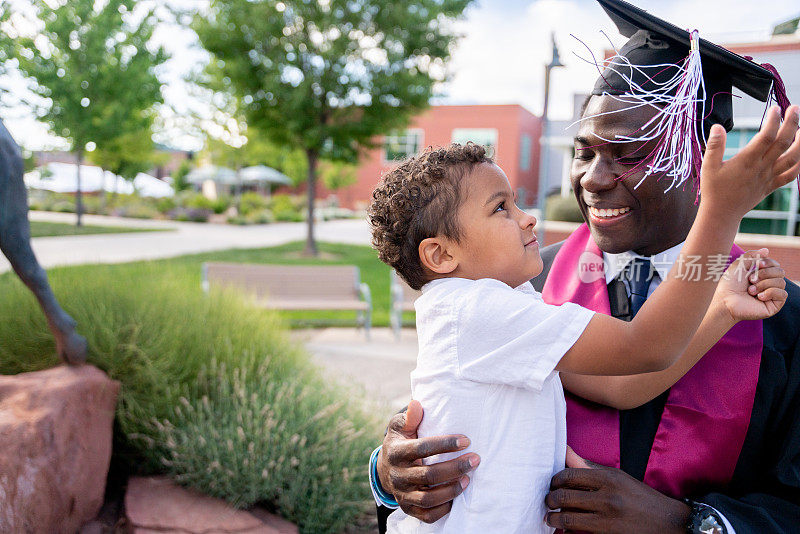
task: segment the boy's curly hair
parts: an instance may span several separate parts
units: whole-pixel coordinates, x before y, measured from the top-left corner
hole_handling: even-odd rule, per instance
[[[457,210],[461,201],[461,182],[479,163],[494,163],[482,146],[470,142],[465,145],[454,144],[441,148],[427,150],[406,160],[396,168],[384,175],[372,195],[372,200],[367,212],[372,232],[372,243],[382,261],[393,267],[412,289],[420,289],[429,279],[420,261],[418,247],[424,239],[440,235],[458,241],[459,237]]]

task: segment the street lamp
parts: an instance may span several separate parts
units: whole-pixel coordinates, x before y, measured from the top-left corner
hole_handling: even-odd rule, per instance
[[[544,246],[544,230],[547,182],[547,174],[549,162],[549,138],[548,109],[550,82],[550,73],[552,69],[565,66],[560,61],[554,33],[551,33],[552,47],[552,58],[549,64],[545,65],[545,80],[544,99],[541,123],[542,131],[540,139],[540,157],[539,184],[537,194],[537,206],[539,214],[537,238],[540,246]]]

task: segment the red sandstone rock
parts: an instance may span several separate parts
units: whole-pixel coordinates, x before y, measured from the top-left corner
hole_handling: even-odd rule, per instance
[[[224,501],[179,486],[166,477],[133,477],[129,479],[125,502],[125,506],[129,529],[132,534],[179,533],[236,533],[259,534],[297,534],[298,530],[296,526],[274,515],[259,510],[256,514],[243,510],[236,510]]]
[[[112,446],[112,426],[120,383],[110,380],[100,369],[87,365],[73,367],[61,366],[43,371],[0,377],[0,532],[59,533],[74,533],[85,523],[93,519],[102,505]]]

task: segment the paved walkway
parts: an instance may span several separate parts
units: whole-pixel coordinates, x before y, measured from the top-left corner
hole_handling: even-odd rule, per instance
[[[369,398],[375,401],[378,409],[388,416],[394,413],[407,404],[410,399],[410,383],[409,374],[415,366],[418,347],[416,332],[413,328],[403,329],[400,340],[396,340],[390,328],[373,328],[370,342],[366,340],[363,331],[352,328],[328,328],[311,330],[293,330],[291,334],[294,339],[303,343],[314,359],[331,379],[340,381],[349,386],[354,386],[358,389],[362,388]]]
[[[94,263],[120,263],[132,261],[173,257],[188,254],[235,248],[251,248],[268,247],[306,239],[306,223],[277,223],[265,225],[239,226],[234,225],[129,219],[113,217],[85,215],[83,220],[86,225],[119,226],[142,228],[166,228],[172,231],[117,234],[101,234],[74,236],[42,237],[32,239],[33,249],[41,265],[46,268],[55,266]],[[369,244],[369,230],[366,222],[360,219],[317,222],[315,234],[318,241],[357,244]],[[43,212],[29,212],[30,220],[55,222],[74,223],[74,214]],[[0,272],[8,270],[10,266],[5,258],[0,254]]]

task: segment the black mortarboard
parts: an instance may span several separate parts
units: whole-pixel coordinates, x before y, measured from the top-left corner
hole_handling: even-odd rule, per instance
[[[611,60],[594,86],[593,95],[609,94],[622,95],[630,92],[631,81],[649,91],[674,76],[675,72],[664,68],[663,64],[679,64],[686,59],[690,51],[689,31],[664,21],[629,3],[619,0],[598,0],[623,36],[630,37],[628,41]],[[757,100],[766,102],[771,96],[776,79],[769,70],[747,59],[701,38],[699,46],[705,90],[704,129],[706,135],[712,124],[719,123],[729,130],[733,127],[732,87],[736,87]],[[631,69],[630,65],[637,65],[640,69]]]

